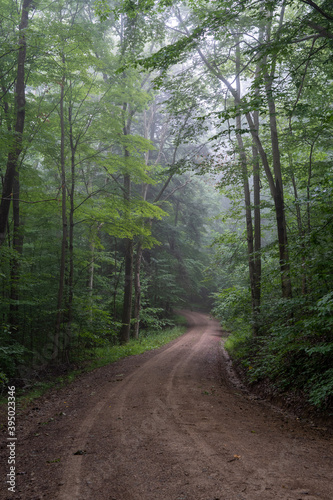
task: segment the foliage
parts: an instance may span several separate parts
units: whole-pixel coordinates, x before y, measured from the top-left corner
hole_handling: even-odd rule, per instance
[[[48,381],[38,382],[31,380],[29,385],[22,391],[18,390],[18,396],[17,400],[20,407],[30,401],[40,396],[46,391],[55,386],[60,387],[71,382],[79,375],[83,372],[88,372],[98,367],[107,365],[128,356],[140,354],[147,351],[156,349],[176,339],[184,333],[186,328],[183,326],[174,326],[161,330],[147,330],[143,336],[138,340],[133,339],[126,345],[113,345],[107,344],[102,347],[96,347],[92,350],[86,350],[84,356],[75,361],[82,367],[61,377],[52,377],[52,381]],[[175,317],[175,323],[183,322],[184,318]],[[2,383],[7,385],[7,380],[3,380]]]
[[[9,378],[14,376],[16,372],[17,365],[24,362],[24,355],[27,351],[27,349],[16,341],[13,334],[10,329],[10,325],[1,325],[0,336],[0,387],[8,382]]]
[[[111,363],[128,356],[140,354],[148,350],[156,349],[169,342],[175,339],[184,333],[185,329],[184,327],[174,327],[160,331],[159,329],[156,333],[149,333],[148,331],[138,340],[131,339],[130,342],[125,345],[111,346],[104,348],[98,348],[96,352],[96,361],[92,363],[94,367],[101,366]]]
[[[241,334],[241,328],[235,329],[226,342],[226,346],[232,355],[239,359],[241,363],[247,370],[248,381],[252,383],[265,379],[271,380],[275,387],[281,391],[287,390],[304,394],[312,404],[329,407],[332,403],[332,365],[333,357],[332,316],[330,311],[332,297],[331,293],[317,301],[315,306],[310,305],[306,299],[293,299],[292,303],[281,300],[274,304],[262,314],[261,320],[263,325],[271,324],[269,328],[262,328],[262,333],[254,338],[250,335]]]
[[[165,32],[164,13],[151,14],[147,3],[145,15],[135,13],[130,4],[69,0],[61,3],[33,4],[26,36],[25,128],[22,140],[23,148],[18,161],[16,207],[11,203],[6,238],[0,250],[1,317],[8,328],[4,329],[1,357],[3,378],[24,376],[25,370],[33,375],[55,363],[72,362],[75,357],[98,346],[117,344],[124,310],[126,245],[129,239],[139,246],[144,254],[141,267],[143,286],[140,324],[143,332],[153,328],[162,330],[170,323],[171,307],[185,303],[188,294],[198,299],[202,291],[203,271],[208,262],[199,243],[199,233],[205,222],[198,216],[205,201],[184,199],[182,211],[186,214],[176,238],[181,242],[178,258],[167,250],[174,223],[164,221],[174,218],[174,206],[187,184],[178,173],[180,165],[192,165],[193,147],[181,144],[184,120],[172,118],[163,103],[166,97],[153,91],[152,76],[128,64],[140,54],[150,53],[149,43],[162,41]],[[20,14],[10,2],[3,1],[0,17],[1,61],[0,119],[1,141],[0,155],[3,179],[14,138],[16,104],[14,91],[17,72],[17,37]],[[187,253],[186,246],[194,235],[195,242]],[[150,257],[157,264],[151,268],[148,261]],[[202,197],[210,195],[200,187]]]
[[[212,311],[215,317],[221,320],[221,321],[225,327],[237,330],[243,328],[250,334],[250,323],[247,329],[245,323],[251,315],[251,303],[250,305],[248,290],[244,288],[234,286],[230,288],[225,288],[222,292],[214,294],[215,306]]]
[[[226,344],[247,368],[250,381],[268,378],[282,389],[303,390],[314,405],[329,405],[332,395],[332,301],[333,277],[332,134],[332,8],[329,2],[269,1],[179,2],[146,0],[121,2],[69,0],[59,3],[33,3],[25,40],[25,101],[18,110],[15,96],[20,13],[13,3],[2,0],[0,18],[1,60],[0,119],[2,180],[12,168],[11,157],[16,143],[15,120],[24,111],[25,118],[11,196],[11,206],[0,254],[1,317],[4,325],[0,355],[2,380],[18,375],[22,366],[35,372],[55,362],[64,362],[108,346],[119,347],[119,352],[131,352],[132,346],[116,346],[123,330],[140,324],[139,342],[151,328],[163,332],[173,309],[184,305],[208,310],[214,301],[214,312],[232,332]],[[9,203],[3,191],[2,202]]]

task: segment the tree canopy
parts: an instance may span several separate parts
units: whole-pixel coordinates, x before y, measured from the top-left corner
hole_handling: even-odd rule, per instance
[[[131,337],[137,338],[148,328],[161,328],[170,321],[172,311],[183,306],[211,309],[232,332],[227,345],[252,382],[269,378],[280,388],[302,392],[315,405],[328,405],[332,402],[333,382],[332,359],[333,252],[332,155],[333,11],[331,1],[293,0],[156,1],[66,0],[54,3],[1,0],[0,29],[0,116],[1,138],[0,274],[2,290],[0,372],[4,382],[27,368],[35,372],[46,366],[71,362],[96,346],[128,342]]]

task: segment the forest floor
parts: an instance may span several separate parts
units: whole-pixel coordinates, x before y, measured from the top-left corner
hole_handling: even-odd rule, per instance
[[[6,482],[8,449],[6,430],[2,434],[0,465],[0,499],[97,500],[301,500],[333,500],[332,434],[328,429],[315,427],[249,393],[236,383],[228,360],[220,346],[221,332],[218,322],[201,313],[185,312],[190,325],[186,334],[160,349],[124,359],[81,376],[67,387],[51,391],[37,400],[18,417],[16,449],[16,493],[8,492]]]

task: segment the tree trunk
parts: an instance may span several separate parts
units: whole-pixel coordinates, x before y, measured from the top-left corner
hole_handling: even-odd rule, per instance
[[[132,301],[133,279],[133,239],[128,237],[125,241],[125,271],[124,294],[122,317],[122,326],[120,332],[120,340],[123,345],[128,342],[130,338],[130,333],[132,313]],[[124,198],[128,220],[131,216],[130,199],[131,201],[131,176],[127,172],[124,176]],[[134,113],[129,108],[128,104],[124,102],[123,105],[123,132],[124,136],[130,135],[131,121]],[[129,150],[125,147],[124,155],[125,161],[125,169],[127,166],[127,161],[130,156]]]
[[[20,340],[18,333],[19,326],[18,316],[19,308],[19,279],[20,264],[19,257],[22,253],[23,249],[23,236],[21,232],[20,215],[20,192],[19,169],[17,168],[14,176],[13,189],[13,251],[18,253],[13,255],[11,260],[10,297],[9,323],[12,331],[17,341],[23,341],[22,336]],[[12,130],[10,119],[8,103],[4,103],[4,109],[5,117],[7,124],[7,129],[10,135]],[[3,93],[6,93],[6,89],[2,86]]]
[[[75,158],[76,148],[74,144],[73,135],[71,107],[70,105],[68,112],[69,114],[68,118],[69,122],[69,139],[71,151],[71,184],[69,192],[69,203],[70,201],[69,217],[68,252],[69,265],[68,282],[68,293],[66,309],[67,315],[66,333],[63,345],[67,360],[68,362],[69,350],[69,346],[71,335],[71,328],[73,317],[73,293],[74,271],[74,203],[75,181]]]
[[[270,127],[273,162],[273,167],[275,179],[275,188],[274,201],[276,214],[278,238],[281,276],[282,294],[283,298],[292,298],[292,289],[290,275],[290,270],[288,246],[287,233],[287,227],[285,217],[284,200],[281,165],[281,161],[278,137],[275,102],[272,93],[272,77],[266,73],[265,76],[265,86],[268,103]]]
[[[254,319],[254,325],[253,327],[254,335],[258,335],[259,331],[259,326],[258,321],[261,310],[261,274],[262,270],[261,255],[261,218],[260,195],[260,160],[259,151],[252,137],[253,174],[253,192],[254,214],[254,254],[255,268],[254,272],[255,278],[254,300],[255,304]],[[253,113],[253,120],[257,133],[259,133],[260,124],[259,111],[254,110]],[[256,77],[257,79],[262,70],[261,61],[258,61],[256,67]],[[259,42],[262,42],[263,38],[263,26],[259,30]],[[258,86],[255,91],[256,98],[260,99],[260,91]]]
[[[23,0],[21,20],[19,28],[19,37],[18,60],[16,86],[16,118],[14,138],[8,156],[6,171],[3,184],[1,204],[0,205],[0,247],[5,239],[10,206],[12,195],[15,176],[18,169],[18,160],[22,150],[22,137],[24,129],[25,115],[25,71],[26,49],[25,31],[28,25],[28,18],[29,10],[33,0]]]
[[[245,113],[245,114],[254,143],[259,152],[264,169],[269,185],[272,196],[274,200],[276,217],[279,249],[279,259],[281,274],[281,280],[282,296],[285,298],[292,298],[292,292],[288,251],[288,246],[283,194],[282,180],[280,164],[280,154],[278,144],[277,131],[275,115],[276,111],[274,101],[270,92],[268,92],[270,117],[271,134],[272,150],[274,158],[274,170],[276,178],[275,180],[269,165],[267,155],[264,149],[250,112]],[[220,72],[216,67],[212,65],[204,55],[201,50],[197,48],[198,53],[203,61],[210,70],[228,89],[235,100],[236,105],[241,105],[240,95],[231,84]]]
[[[297,187],[294,172],[293,163],[293,159],[291,154],[289,154],[289,161],[291,173],[291,178],[293,187],[295,203],[296,215],[298,230],[298,234],[301,241],[302,253],[302,295],[307,295],[307,280],[306,271],[305,252],[304,233],[303,224],[300,206]]]
[[[253,236],[253,225],[252,218],[251,201],[246,156],[242,138],[240,134],[236,133],[239,149],[240,147],[240,156],[242,168],[243,186],[245,209],[246,228],[248,261],[250,284],[252,304],[252,311],[253,319],[255,318],[257,310],[256,297],[256,289],[257,287],[255,269],[254,241]],[[240,115],[236,117],[236,128],[239,129],[241,124],[241,119]]]
[[[132,300],[133,278],[133,239],[128,237],[125,241],[125,271],[124,294],[122,317],[122,325],[120,333],[120,338],[122,345],[128,342],[130,338],[130,332],[132,312]],[[131,183],[131,179],[129,173],[124,176],[124,198],[127,205],[128,217],[130,217],[130,211]],[[129,157],[129,153],[126,148],[125,153],[125,158]]]
[[[15,175],[13,186],[13,249],[18,255],[14,254],[11,261],[11,280],[10,303],[10,314],[9,321],[15,337],[18,341],[19,325],[18,317],[19,309],[19,297],[20,263],[19,259],[23,249],[23,239],[22,230],[20,222],[20,203],[19,201],[20,191],[19,172],[17,171]]]
[[[253,189],[254,193],[253,197],[254,205],[254,253],[255,269],[254,273],[255,277],[255,290],[254,288],[255,296],[254,298],[255,304],[254,333],[257,334],[258,330],[257,318],[260,313],[261,301],[261,223],[260,200],[260,175],[259,154],[257,149],[254,144],[252,144],[253,162]],[[254,121],[258,131],[259,129],[259,116],[258,112],[254,112]]]
[[[311,145],[310,149],[309,162],[308,172],[307,187],[307,230],[310,235],[311,232],[311,220],[310,199],[310,191],[312,175],[312,161],[314,146],[314,141]]]
[[[125,273],[124,296],[123,304],[122,321],[122,326],[120,332],[120,340],[123,345],[128,342],[130,338],[130,327],[132,308],[132,299],[133,277],[133,240],[129,238],[125,240]]]
[[[88,289],[89,295],[89,321],[92,322],[93,318],[93,310],[92,312],[93,304],[93,295],[94,283],[95,261],[95,242],[92,240],[89,245],[90,247],[91,259],[89,267]]]
[[[133,337],[138,340],[139,337],[140,320],[141,304],[141,287],[140,276],[142,256],[143,251],[141,241],[139,241],[137,247],[135,263],[134,280],[135,295],[134,308],[134,320],[135,318]]]
[[[61,256],[60,260],[59,283],[58,289],[57,312],[53,351],[53,359],[57,359],[59,355],[59,346],[61,326],[64,317],[63,310],[65,279],[66,257],[67,252],[68,236],[66,204],[66,182],[65,159],[65,139],[64,116],[64,96],[65,76],[63,76],[61,85],[60,106],[60,123],[61,133],[60,156],[61,176],[62,208],[61,206],[62,218],[62,233]],[[62,61],[64,65],[64,56]]]
[[[250,190],[248,177],[247,160],[243,140],[240,132],[242,128],[241,117],[239,113],[236,117],[236,136],[238,145],[242,171],[243,190],[244,194],[246,224],[247,244],[248,260],[250,284],[252,304],[252,311],[253,317],[255,317],[256,307],[255,298],[256,294],[255,289],[256,289],[255,270],[253,235],[253,229]],[[236,44],[236,90],[239,97],[241,96],[240,76],[240,54],[239,41],[238,37],[235,37]]]

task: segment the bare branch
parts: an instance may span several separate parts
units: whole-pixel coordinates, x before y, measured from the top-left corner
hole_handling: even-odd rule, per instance
[[[183,188],[188,184],[193,181],[191,180],[193,179],[190,179],[183,184],[179,186],[178,186],[171,191],[164,200],[161,201],[163,202],[167,201],[167,199],[171,196],[178,190]]]

